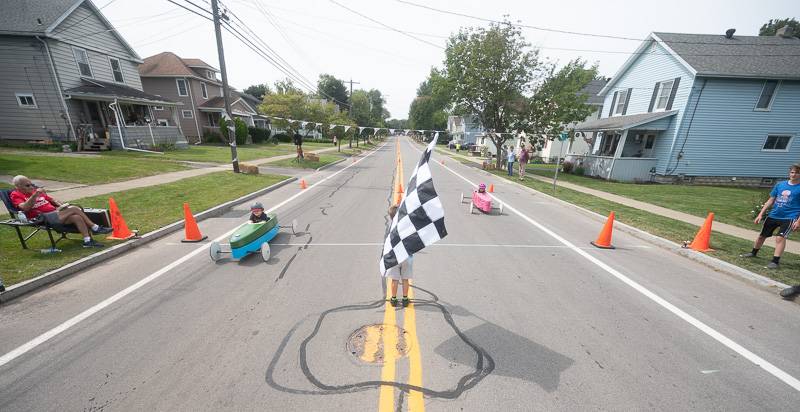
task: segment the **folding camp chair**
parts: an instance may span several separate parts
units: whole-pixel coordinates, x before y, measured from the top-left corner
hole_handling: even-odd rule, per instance
[[[11,216],[9,220],[0,221],[0,224],[13,227],[15,229],[23,249],[28,249],[27,241],[36,234],[43,230],[47,232],[51,245],[51,249],[56,249],[56,244],[63,239],[68,239],[67,234],[74,233],[80,233],[74,225],[70,224],[48,224],[46,220],[22,222],[17,219],[17,215],[20,210],[12,204],[10,197],[11,190],[5,189],[0,190],[0,198]],[[34,229],[31,233],[24,236],[20,227],[28,227]],[[54,239],[53,231],[60,235],[59,239]]]

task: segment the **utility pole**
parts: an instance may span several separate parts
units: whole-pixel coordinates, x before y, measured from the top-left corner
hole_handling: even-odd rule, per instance
[[[223,95],[226,118],[226,126],[228,133],[229,144],[231,148],[232,165],[234,173],[240,173],[238,158],[235,133],[235,123],[233,120],[230,102],[229,88],[222,41],[218,0],[211,0],[213,16],[219,60],[223,86]],[[227,19],[227,15],[223,18]]]
[[[351,119],[354,119],[353,110],[353,101],[352,96],[353,90],[353,84],[360,84],[360,82],[354,82],[351,77],[349,81],[350,87],[350,100],[349,104],[350,112]],[[350,139],[349,147],[352,148],[352,139]],[[356,134],[356,146],[358,146],[358,137]]]

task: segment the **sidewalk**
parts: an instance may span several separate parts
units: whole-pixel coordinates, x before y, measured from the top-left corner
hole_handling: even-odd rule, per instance
[[[101,195],[120,191],[169,183],[191,177],[200,176],[216,172],[230,170],[231,164],[212,166],[167,173],[112,183],[97,185],[84,185],[60,182],[47,181],[46,187],[57,189],[49,190],[58,200],[66,202],[81,198]],[[296,154],[291,152],[290,154],[251,160],[243,163],[258,165],[279,160],[295,158]],[[310,151],[314,153],[322,153],[337,150],[335,147]],[[0,203],[0,215],[8,214],[4,206]],[[37,182],[46,182],[40,179],[32,179]],[[14,177],[8,177],[9,181]],[[7,176],[0,176],[2,178]]]
[[[704,222],[705,218],[696,216],[640,201],[598,190],[587,188],[573,183],[558,181],[558,186],[566,188],[591,195],[630,207],[646,211],[661,216],[685,222],[700,227]],[[760,233],[754,230],[750,230],[716,221],[713,221],[713,230],[722,233],[740,238],[749,241],[753,242]],[[790,253],[800,254],[800,241],[788,240],[785,251]],[[451,156],[458,157],[481,165],[485,159],[481,158],[464,156],[447,151],[442,152]],[[528,177],[536,179],[543,182],[552,184],[553,180],[542,176],[528,174]]]

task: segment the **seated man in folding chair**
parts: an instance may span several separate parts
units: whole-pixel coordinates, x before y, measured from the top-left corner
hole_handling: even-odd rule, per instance
[[[63,205],[47,194],[43,188],[37,187],[25,176],[19,175],[14,177],[13,182],[16,189],[10,193],[10,197],[13,205],[24,212],[28,220],[42,219],[49,225],[74,225],[82,235],[84,247],[104,247],[92,239],[91,233],[110,233],[112,229],[94,224],[79,206]]]

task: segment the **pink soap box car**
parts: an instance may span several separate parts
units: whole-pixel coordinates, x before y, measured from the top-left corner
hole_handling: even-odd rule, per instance
[[[486,192],[486,184],[481,183],[478,188],[479,189],[473,191],[470,203],[469,210],[470,214],[472,214],[474,209],[476,208],[486,214],[491,214],[493,209],[499,209],[499,214],[502,214],[503,210],[503,204],[498,202],[500,206],[493,208],[493,200],[490,194]],[[461,194],[460,203],[464,203],[465,196],[463,192]]]

